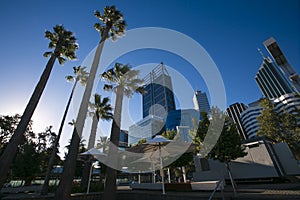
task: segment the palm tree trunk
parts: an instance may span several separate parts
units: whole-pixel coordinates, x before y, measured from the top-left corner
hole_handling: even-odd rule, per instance
[[[102,41],[97,47],[96,51],[92,65],[87,82],[86,86],[80,106],[75,125],[73,132],[71,141],[70,148],[68,155],[64,164],[64,168],[58,188],[55,194],[55,199],[66,199],[70,197],[71,191],[73,178],[75,171],[76,162],[80,140],[85,122],[88,109],[88,105],[91,95],[94,83],[95,78],[97,71],[101,55],[105,41]]]
[[[90,173],[90,171],[92,163],[92,156],[89,156],[88,160],[85,163],[85,165],[83,171],[81,182],[81,186],[82,188],[86,188],[88,184]],[[89,139],[88,146],[88,150],[94,147],[95,145],[95,141],[97,129],[97,126],[99,121],[95,113],[94,112],[93,118],[91,132]]]
[[[59,144],[59,142],[63,128],[68,111],[70,106],[75,89],[78,81],[76,80],[74,84],[70,95],[64,112],[62,120],[60,126],[59,131],[54,144],[52,148],[51,156],[48,163],[47,169],[43,186],[41,193],[41,195],[45,195],[49,192],[48,191],[50,176],[55,157],[57,153],[57,149]]]
[[[124,88],[120,87],[117,90],[116,95],[117,93],[116,98],[114,114],[110,138],[110,145],[108,155],[113,165],[114,163],[115,167],[118,161],[117,158],[120,133],[121,121],[122,104],[123,98],[123,89]],[[103,197],[104,200],[115,200],[116,198],[116,185],[117,171],[113,168],[111,166],[107,166],[106,173],[105,185]]]
[[[33,114],[35,110],[43,92],[46,86],[47,82],[49,78],[55,62],[56,58],[54,54],[52,54],[43,72],[37,85],[36,86],[34,91],[27,105],[19,123],[14,133],[7,146],[2,154],[0,158],[0,187],[1,189],[6,179],[7,174],[10,167],[16,154],[18,147],[22,142],[22,139],[25,132],[27,128]]]

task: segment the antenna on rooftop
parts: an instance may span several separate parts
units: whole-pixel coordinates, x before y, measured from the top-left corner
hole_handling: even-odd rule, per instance
[[[265,56],[260,48],[257,48],[258,51],[264,59],[267,57]]]

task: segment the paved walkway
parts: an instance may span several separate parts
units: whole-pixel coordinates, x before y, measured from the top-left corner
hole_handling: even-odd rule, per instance
[[[282,199],[286,200],[293,199],[300,199],[300,183],[293,183],[275,184],[269,183],[271,184],[242,184],[238,185],[237,195],[234,197],[232,189],[228,184],[224,190],[224,194],[225,200],[230,199],[236,200],[243,199],[251,200],[252,199]],[[185,192],[167,191],[167,195],[162,195],[160,191],[138,190],[129,190],[129,187],[123,186],[119,188],[118,195],[118,200],[134,200],[138,199],[149,200],[155,199],[170,200],[193,200],[208,199],[212,191],[199,191]],[[17,200],[26,199],[30,199],[41,200],[43,199],[52,200],[53,194],[48,196],[48,198],[42,198],[37,194],[11,194],[1,198],[4,200],[13,199]],[[89,195],[79,194],[74,195],[73,199],[85,199],[90,200],[97,199],[101,199],[101,193],[94,193]],[[223,199],[221,192],[217,192],[213,199]]]

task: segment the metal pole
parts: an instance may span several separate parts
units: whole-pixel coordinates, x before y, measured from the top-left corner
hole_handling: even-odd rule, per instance
[[[87,192],[85,193],[89,194],[90,187],[91,175],[92,174],[93,164],[92,164],[90,169],[89,176],[88,184],[87,188]]]
[[[163,166],[161,154],[161,148],[159,145],[159,149],[160,163],[160,168],[162,179],[162,189],[164,195],[165,193],[164,178]]]
[[[171,177],[170,172],[170,168],[168,168],[168,182],[171,183]]]

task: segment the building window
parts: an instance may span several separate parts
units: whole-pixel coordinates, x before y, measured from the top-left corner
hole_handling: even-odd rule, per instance
[[[208,159],[204,158],[200,158],[200,164],[202,171],[210,171],[210,167],[209,164]]]

